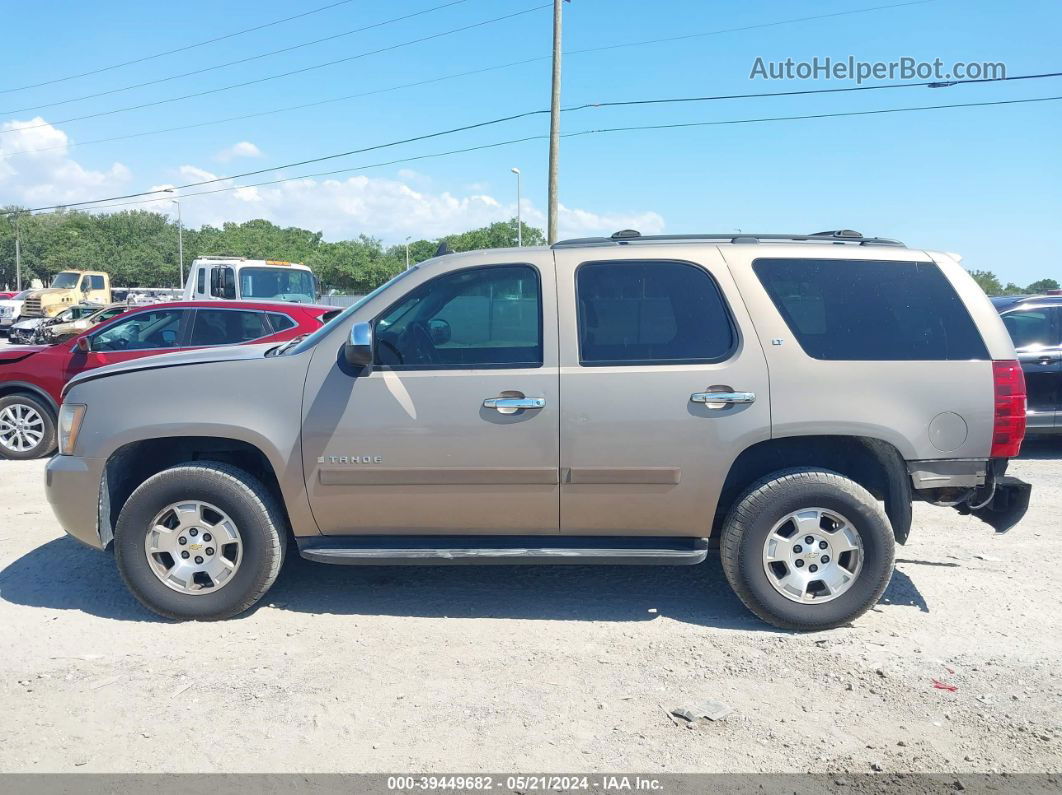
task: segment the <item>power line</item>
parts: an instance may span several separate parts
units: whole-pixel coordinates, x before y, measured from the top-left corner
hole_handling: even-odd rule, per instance
[[[567,138],[625,132],[676,129],[851,117],[963,108],[1000,106],[1057,101],[1062,100],[1062,95],[1057,96],[965,103],[957,103],[870,110],[691,122],[601,128],[565,133],[561,136]],[[235,185],[204,191],[181,194],[181,199],[230,191],[278,184],[324,176],[328,176],[458,154],[478,151],[548,138],[545,133],[447,151],[400,158],[389,161],[277,179],[244,185]],[[57,211],[87,204],[97,204],[91,210],[107,209],[112,207],[145,204],[166,200],[161,197],[117,202],[117,200],[137,197],[240,178],[241,174],[233,177],[224,177],[167,189],[105,198],[87,202],[48,206],[8,212],[4,215]]]
[[[0,135],[43,127],[112,115],[133,110],[137,110],[218,93],[308,72],[395,50],[518,17],[532,12],[551,7],[551,4],[542,4],[504,15],[370,51],[263,77],[193,93],[85,115],[8,130],[0,130]]]
[[[4,115],[35,111],[124,92],[187,77],[194,76],[224,68],[249,62],[341,38],[403,21],[467,2],[469,0],[451,0],[446,3],[335,34],[309,41],[215,65],[112,89],[39,105],[4,111],[0,111],[0,115]]]
[[[856,14],[866,13],[928,3],[937,0],[910,0],[905,2],[795,18],[671,37],[612,44],[598,47],[563,51],[564,56],[587,54],[622,48],[650,45],[719,35]],[[454,74],[379,90],[290,107],[219,120],[215,122],[203,123],[193,126],[205,126],[211,123],[221,123],[345,100],[467,76],[493,71],[550,59],[550,54],[514,62]],[[253,84],[255,80],[209,91],[117,109],[100,113],[19,128],[24,130],[85,120],[200,96]],[[86,143],[106,142],[153,133],[138,133],[133,135],[103,139]],[[157,131],[161,133],[191,128],[191,126],[171,128]],[[15,131],[0,131],[0,135]]]
[[[353,0],[339,0],[330,4],[306,11],[301,13],[195,43],[111,65],[63,77],[6,89],[0,89],[0,94],[9,93],[41,87],[57,83],[89,76],[140,63],[204,46],[302,18],[353,2]]]
[[[549,113],[550,109],[538,109],[471,123],[451,128],[364,147],[240,173],[186,184],[174,187],[180,190],[302,166],[417,142]],[[617,107],[662,104],[698,103],[725,100],[761,98],[774,98],[784,96],[798,96],[923,87],[935,85],[931,80],[913,83],[896,83],[873,86],[856,86],[825,89],[814,89],[691,97],[659,98],[588,103],[563,108],[562,113],[606,107]],[[1006,78],[981,78],[953,82],[954,85],[1062,77],[1062,71],[1030,75],[1019,75]],[[63,206],[74,207],[115,199],[127,199],[164,192],[164,188],[153,191],[149,191],[112,197],[101,200],[71,203]]]

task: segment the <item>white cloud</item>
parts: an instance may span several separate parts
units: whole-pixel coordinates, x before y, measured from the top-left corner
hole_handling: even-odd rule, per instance
[[[93,170],[85,168],[68,155],[68,138],[66,133],[45,122],[43,118],[37,117],[26,121],[14,120],[0,124],[0,204],[19,204],[33,206],[75,202],[124,191],[131,176],[129,169],[119,162],[114,162],[107,170]]]
[[[410,236],[417,238],[433,238],[512,218],[516,213],[515,202],[503,202],[486,193],[453,194],[447,191],[434,193],[418,190],[401,180],[360,175],[341,179],[303,179],[285,183],[188,198],[183,205],[186,223],[218,225],[227,220],[237,222],[263,217],[281,225],[293,225],[323,231],[327,239],[342,239],[365,233],[392,243]],[[622,228],[636,228],[644,234],[660,233],[665,227],[664,219],[657,213],[649,211],[602,213],[560,205],[557,229],[562,238],[609,234]],[[526,198],[521,202],[524,223],[542,228],[546,225],[545,213]],[[183,166],[181,172],[197,181],[214,178],[212,174],[190,166]]]
[[[360,175],[329,179],[307,179],[215,193],[192,194],[235,186],[231,179],[158,197],[154,202],[119,206],[113,210],[146,209],[171,213],[170,199],[180,197],[184,222],[192,226],[265,218],[285,227],[291,225],[322,231],[327,239],[336,240],[367,234],[395,244],[406,237],[433,238],[512,218],[516,213],[515,201],[500,200],[487,192],[487,185],[467,184],[457,193],[433,189],[432,176],[405,168],[392,177]],[[33,206],[81,201],[139,190],[143,178],[134,182],[128,168],[116,161],[108,170],[88,170],[70,157],[66,133],[38,119],[6,122],[0,128],[0,205],[11,203]],[[646,234],[662,232],[665,220],[657,213],[643,210],[602,212],[562,205],[559,209],[559,233],[563,238],[607,234],[623,228],[634,228]],[[160,162],[160,171],[169,175],[170,184],[153,185],[149,190],[160,190],[182,184],[219,179],[216,174],[195,164],[173,166]],[[546,213],[525,197],[521,206],[524,222],[544,229]],[[246,146],[260,153],[252,143],[242,142],[226,151]]]
[[[227,162],[237,158],[255,158],[262,157],[263,153],[254,143],[247,141],[241,141],[228,148],[222,150],[215,155],[215,159],[221,162]]]

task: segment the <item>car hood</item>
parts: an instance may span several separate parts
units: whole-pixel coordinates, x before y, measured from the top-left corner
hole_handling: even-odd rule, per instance
[[[23,360],[47,348],[49,346],[35,345],[13,345],[0,348],[0,364],[9,364]]]
[[[0,307],[20,307],[24,302],[24,300],[8,299],[0,299]]]
[[[281,343],[272,342],[252,345],[226,346],[152,355],[125,362],[108,365],[85,372],[73,378],[64,389],[64,395],[75,385],[83,382],[127,373],[171,367],[190,366],[223,362],[262,359],[267,351]]]

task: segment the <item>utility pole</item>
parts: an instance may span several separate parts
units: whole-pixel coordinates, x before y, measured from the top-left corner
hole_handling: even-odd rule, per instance
[[[547,235],[548,243],[552,245],[557,239],[557,215],[558,209],[557,190],[560,129],[561,60],[562,40],[562,3],[566,0],[554,0],[553,29],[552,84],[550,124],[550,136],[548,170],[548,212]]]
[[[183,269],[183,224],[181,212],[181,203],[177,200],[172,200],[177,207],[178,225],[179,270],[179,283],[178,287],[183,288],[184,284]]]
[[[410,265],[410,259],[409,242],[412,236],[407,236],[405,239],[405,270],[409,271]]]

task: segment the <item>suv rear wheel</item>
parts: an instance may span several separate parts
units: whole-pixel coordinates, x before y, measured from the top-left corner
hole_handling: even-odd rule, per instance
[[[139,601],[155,613],[172,619],[217,620],[237,615],[257,603],[276,579],[284,556],[283,521],[274,499],[257,479],[241,469],[222,463],[207,462],[175,466],[151,477],[135,490],[123,507],[115,530],[116,563],[126,584]]]
[[[816,469],[795,469],[776,472],[752,486],[731,510],[723,529],[721,541],[722,566],[729,583],[747,607],[763,620],[781,628],[799,630],[820,630],[845,625],[860,616],[877,602],[890,580],[894,562],[894,538],[891,526],[877,500],[859,484],[837,473]]]
[[[56,420],[50,408],[40,399],[34,396],[19,393],[0,398],[0,457],[15,460],[27,460],[39,458],[49,454],[56,448]]]

